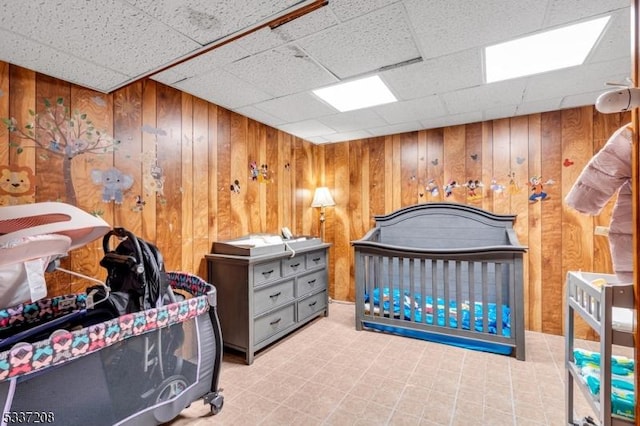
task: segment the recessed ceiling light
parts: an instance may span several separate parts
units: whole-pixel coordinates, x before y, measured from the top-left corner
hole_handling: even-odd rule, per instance
[[[485,59],[486,81],[488,83],[550,71],[582,64],[600,36],[611,16],[601,18],[565,27],[491,46],[485,48]]]
[[[394,102],[398,101],[378,75],[338,84],[320,89],[314,90],[313,93],[341,112],[349,111]]]

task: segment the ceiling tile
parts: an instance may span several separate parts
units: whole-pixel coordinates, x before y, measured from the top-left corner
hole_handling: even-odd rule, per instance
[[[468,0],[431,1],[417,0],[404,0],[408,15],[415,29],[422,54],[425,59],[449,54],[463,50],[511,39],[540,29],[545,15],[547,0],[529,1],[484,0],[476,7],[472,6]]]
[[[396,124],[411,121],[418,121],[432,117],[446,116],[447,112],[439,96],[432,96],[405,101],[396,102],[378,106],[373,108],[384,120],[390,124]]]
[[[331,115],[319,118],[318,120],[323,123],[339,132],[352,132],[360,129],[364,129],[389,124],[378,114],[371,108],[350,111],[343,113]]]
[[[321,87],[338,81],[333,76],[314,62],[307,56],[294,44],[289,44],[240,60],[226,66],[225,70],[265,92],[270,94],[274,97],[283,96]]]
[[[415,131],[423,129],[422,124],[418,121],[413,122],[408,122],[404,123],[381,126],[370,129],[370,133],[374,136],[379,136],[395,134]]]
[[[279,35],[283,39],[289,41],[300,39],[335,25],[339,22],[329,7],[324,7],[310,13],[276,28],[272,32]],[[335,0],[332,0],[328,5],[333,6]]]
[[[599,95],[605,91],[611,89],[605,89],[605,90],[588,93],[582,93],[563,97],[558,109],[561,109],[577,107],[594,104]]]
[[[620,58],[621,56],[626,57],[630,57],[631,53],[630,25],[629,9],[628,8],[613,14],[610,22],[601,38],[598,42],[594,50],[588,57],[586,62],[590,63],[607,61]]]
[[[2,42],[0,46],[0,58],[4,61],[22,66],[29,69],[36,70],[44,74],[100,91],[106,92],[108,88],[113,87],[130,78],[128,76],[114,70],[103,67],[94,63],[58,50],[48,48],[41,44],[5,31],[0,30],[0,38]]]
[[[265,101],[255,105],[255,107],[275,117],[277,117],[287,122],[294,122],[306,120],[312,118],[325,116],[330,114],[334,114],[337,111],[321,101],[309,92],[303,92],[301,93],[282,97]]]
[[[215,49],[183,63],[179,64],[160,73],[153,75],[153,79],[168,84],[172,84],[176,82],[215,70],[249,55],[248,52],[243,49],[236,43],[229,43]]]
[[[328,142],[336,142],[354,140],[363,139],[371,137],[370,133],[366,131],[361,130],[359,131],[347,132],[339,133],[328,135],[324,135],[323,138]]]
[[[307,120],[299,122],[287,124],[280,126],[279,129],[297,136],[302,138],[318,136],[323,135],[321,136],[332,134],[336,131],[316,120]]]
[[[303,49],[325,67],[342,79],[376,70],[382,67],[391,65],[419,57],[420,54],[413,39],[412,33],[403,6],[398,3],[344,23],[303,39],[298,42]]]
[[[281,125],[286,123],[286,121],[274,116],[269,114],[253,105],[249,105],[247,106],[238,108],[233,110],[240,114],[253,119],[264,124],[274,127]]]
[[[240,0],[228,1],[218,0],[214,1],[208,0],[124,0],[149,14],[159,21],[173,28],[177,28],[188,37],[204,45],[249,28],[257,24],[271,20],[276,15],[297,4],[300,0],[280,0],[276,1],[260,0]]]
[[[530,77],[523,99],[524,103],[548,98],[550,93],[556,93],[562,96],[567,96],[580,93],[607,89],[606,82],[624,82],[624,78],[630,75],[623,70],[631,70],[631,65],[629,59],[619,59],[614,61],[586,65],[582,67],[574,67],[561,70],[550,73],[546,73]]]
[[[473,111],[468,113],[447,115],[446,117],[431,118],[423,120],[421,120],[421,125],[426,129],[440,128],[441,127],[465,124],[479,122],[483,120],[483,116],[482,111]]]
[[[525,115],[557,110],[561,109],[561,105],[563,96],[554,96],[553,98],[521,103],[522,104],[518,105],[516,110],[515,115]]]
[[[483,120],[487,121],[496,119],[512,117],[516,115],[517,105],[499,105],[492,108],[485,108],[483,111]]]
[[[525,79],[515,79],[501,82],[483,85],[457,91],[445,93],[441,95],[449,114],[458,114],[477,110],[488,109],[498,107],[502,104],[511,105],[516,105],[521,101],[525,88]]]
[[[629,0],[606,0],[590,1],[586,2],[582,0],[548,0],[547,16],[545,20],[545,25],[554,26],[576,21],[624,8],[628,9],[630,5]]]
[[[248,85],[234,76],[222,70],[215,70],[206,74],[183,81],[173,86],[179,89],[229,109],[234,109],[263,101],[271,96],[250,85]]]
[[[346,21],[364,15],[373,11],[397,2],[399,0],[331,0],[329,3],[329,7],[341,21]]]
[[[166,63],[199,47],[197,43],[187,37],[128,4],[117,0],[106,0],[98,2],[92,2],[89,8],[82,2],[72,2],[61,7],[59,2],[20,2],[4,1],[0,18],[0,28],[23,36],[34,42],[47,46],[53,46],[59,51],[132,77],[137,76]],[[0,57],[4,58],[4,46],[0,52]],[[101,87],[105,91],[111,87]]]
[[[418,63],[392,69],[381,74],[396,96],[404,100],[427,96],[442,92],[446,92],[482,84],[483,78],[482,56],[479,49],[471,49],[454,54],[431,59]]]

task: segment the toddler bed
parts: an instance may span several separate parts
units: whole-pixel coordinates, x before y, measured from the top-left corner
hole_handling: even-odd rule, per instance
[[[633,284],[620,284],[615,275],[583,272],[568,272],[567,277],[566,303],[565,360],[567,373],[566,390],[566,412],[568,425],[580,424],[574,421],[574,382],[580,388],[598,417],[599,424],[603,426],[638,424],[634,421],[635,407],[635,391],[634,386],[635,370],[632,359],[622,356],[613,354],[615,346],[634,348],[635,317]],[[600,335],[599,352],[574,347],[574,336],[575,314],[579,315],[584,321]]]
[[[387,215],[375,216],[375,226],[362,239],[352,242],[355,252],[356,308],[356,330],[370,329],[506,355],[515,353],[516,359],[525,360],[525,345],[523,299],[523,258],[526,248],[520,245],[513,229],[514,215],[499,215],[471,206],[453,203],[426,203],[403,208]]]

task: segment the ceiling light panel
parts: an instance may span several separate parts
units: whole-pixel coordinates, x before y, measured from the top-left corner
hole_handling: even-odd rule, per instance
[[[364,78],[319,89],[313,91],[314,94],[341,112],[350,111],[389,103],[398,101],[378,75]]]
[[[574,66],[582,64],[600,36],[609,20],[609,16],[600,18],[552,30],[490,46],[485,49],[486,82],[490,83]]]

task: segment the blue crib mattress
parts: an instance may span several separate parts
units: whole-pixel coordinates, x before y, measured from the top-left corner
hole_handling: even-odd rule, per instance
[[[458,317],[457,313],[458,303],[454,300],[449,300],[447,309],[445,309],[445,303],[442,298],[438,298],[434,311],[433,297],[427,295],[423,304],[421,294],[415,294],[412,299],[409,293],[405,291],[401,298],[399,289],[393,289],[393,298],[389,298],[389,288],[384,288],[382,296],[382,306],[380,306],[380,291],[376,287],[373,291],[373,300],[375,308],[382,309],[386,315],[393,311],[394,318],[402,315],[405,320],[436,325],[444,327],[458,328]],[[497,311],[495,303],[486,303],[487,313],[488,330],[490,334],[497,334]],[[474,302],[473,319],[474,330],[480,332],[484,331],[483,322],[484,304],[480,302]],[[461,315],[462,329],[470,331],[471,319],[470,303],[465,301],[461,303],[462,310]],[[510,311],[508,306],[502,304],[502,335],[510,338]],[[365,303],[370,303],[369,296],[365,293]],[[412,316],[412,301],[413,303],[413,319]],[[434,324],[434,312],[436,321]],[[393,309],[390,308],[393,302]]]
[[[458,328],[458,303],[454,300],[449,300],[445,310],[445,300],[437,297],[435,307],[431,296],[422,297],[419,293],[412,296],[406,291],[401,295],[399,289],[392,289],[393,297],[390,297],[389,288],[382,288],[382,305],[379,288],[375,288],[372,293],[373,307],[383,315],[415,322],[444,327]],[[415,338],[453,345],[472,349],[504,354],[510,354],[512,350],[511,346],[470,339],[462,337],[370,323],[365,321],[364,325],[371,328]],[[461,304],[460,320],[462,330],[470,330],[473,323],[473,331],[484,332],[484,310],[486,305],[487,313],[487,329],[490,334],[498,334],[497,319],[497,307],[495,303],[488,303],[474,302],[473,317],[472,316],[469,302],[464,300]],[[510,308],[506,305],[502,305],[502,336],[511,337]],[[365,294],[365,304],[372,305],[369,295]]]

